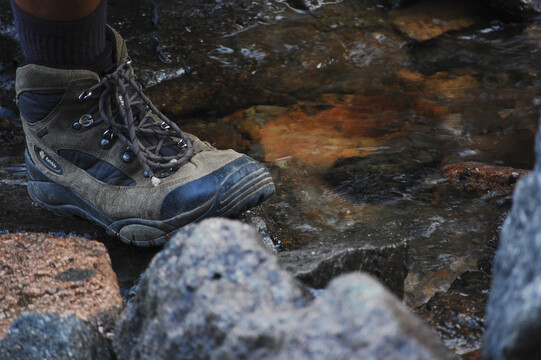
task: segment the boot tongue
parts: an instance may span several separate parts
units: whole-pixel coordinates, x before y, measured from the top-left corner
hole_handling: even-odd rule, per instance
[[[98,60],[98,61],[90,65],[84,66],[84,68],[92,71],[98,74],[100,78],[107,74],[112,73],[116,68],[113,57],[113,53],[112,46],[111,42],[107,41],[106,51]]]
[[[163,143],[159,153],[161,156],[168,157],[177,155],[181,150],[177,143],[170,137],[158,136],[154,134],[139,134],[139,139],[145,147],[149,147],[157,145],[161,140]],[[138,104],[132,108],[132,110],[138,119],[143,119],[145,115],[149,109],[145,105],[141,104]],[[152,118],[147,120],[149,123],[149,128],[154,128],[158,129],[162,126],[168,126],[157,122]]]

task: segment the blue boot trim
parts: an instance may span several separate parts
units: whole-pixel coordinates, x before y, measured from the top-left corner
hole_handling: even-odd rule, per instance
[[[64,94],[64,91],[37,91],[29,92],[27,91],[20,94],[18,98],[18,104],[20,112],[22,118],[30,123],[33,123],[43,119],[50,113],[61,100]]]
[[[165,219],[174,217],[178,214],[194,211],[204,203],[212,203],[211,208],[200,218],[215,216],[224,216],[238,211],[244,207],[252,206],[269,197],[274,193],[274,185],[270,174],[264,166],[247,156],[242,156],[212,173],[174,189],[165,197],[161,207],[160,218]]]

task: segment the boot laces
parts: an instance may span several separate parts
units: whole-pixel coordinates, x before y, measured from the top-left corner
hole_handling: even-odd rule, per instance
[[[113,72],[103,77],[100,82],[82,93],[80,99],[85,100],[92,97],[94,93],[101,91],[98,103],[100,118],[95,125],[103,121],[111,128],[116,136],[136,155],[146,174],[152,179],[152,184],[157,185],[160,181],[156,174],[161,171],[166,174],[177,170],[189,161],[193,154],[192,143],[190,139],[174,122],[170,120],[158,110],[144,93],[140,85],[135,81],[131,64],[131,60],[126,60]]]

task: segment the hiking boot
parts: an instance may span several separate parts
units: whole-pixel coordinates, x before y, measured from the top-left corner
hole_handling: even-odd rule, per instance
[[[273,195],[274,187],[270,173],[265,167],[247,156],[231,150],[220,151],[192,135],[182,132],[177,125],[161,114],[144,94],[135,80],[124,41],[113,29],[108,29],[116,68],[103,77],[89,70],[75,70],[57,69],[31,64],[17,68],[16,89],[27,146],[25,154],[28,177],[28,193],[38,205],[60,215],[76,215],[92,221],[127,243],[141,246],[162,245],[183,225],[209,217],[236,215]]]

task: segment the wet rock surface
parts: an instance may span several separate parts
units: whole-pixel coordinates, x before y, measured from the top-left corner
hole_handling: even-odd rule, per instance
[[[298,249],[283,252],[279,253],[280,264],[297,278],[309,286],[318,289],[326,287],[333,278],[341,274],[356,271],[362,271],[372,274],[397,296],[401,298],[404,294],[404,281],[408,273],[407,265],[408,259],[408,242],[400,238],[392,239],[394,235],[373,229],[353,229],[351,234],[342,235],[348,240],[341,238],[326,240],[326,246],[311,244]]]
[[[530,17],[535,15],[541,13],[541,2],[538,0],[515,0],[511,1],[499,0],[494,2],[491,2],[490,6],[491,6],[498,11],[507,13],[515,18],[526,17]]]
[[[462,273],[452,283],[447,291],[437,292],[427,303],[414,308],[414,312],[422,318],[438,333],[447,347],[455,349],[462,359],[469,360],[480,359],[482,341],[485,330],[485,311],[488,299],[492,273],[493,257],[499,242],[500,235],[503,224],[508,215],[505,211],[500,216],[487,236],[485,257],[479,259],[476,269]]]
[[[371,277],[359,274],[346,276],[333,281],[321,296],[311,302],[301,286],[285,271],[279,267],[275,257],[263,248],[256,232],[246,225],[228,220],[212,219],[189,227],[175,237],[162,252],[157,255],[145,273],[136,297],[121,316],[116,329],[115,346],[119,359],[136,359],[143,358],[166,359],[172,356],[197,359],[212,358],[235,359],[241,358],[274,359],[408,358],[429,359],[450,359],[455,357],[440,342],[433,332],[415,317],[392,295]]]
[[[538,134],[536,141],[536,166],[533,172],[518,183],[513,200],[513,207],[502,229],[501,240],[494,260],[493,279],[486,314],[486,335],[484,339],[482,355],[484,359],[517,359],[536,358],[541,356],[541,347],[538,340],[541,333],[541,324],[539,320],[541,313],[540,273],[541,269],[538,259],[541,248],[541,229],[539,219],[541,215],[541,136]]]
[[[441,337],[446,345],[450,348],[460,349],[458,352],[462,359],[479,359],[481,355],[481,347],[485,329],[485,311],[489,295],[489,290],[492,278],[492,272],[493,258],[499,243],[501,230],[508,213],[504,212],[500,216],[487,236],[485,257],[478,260],[477,269],[462,273],[451,285],[448,291],[436,293],[426,304],[421,305],[414,309],[415,313],[422,317]]]
[[[372,155],[361,158],[355,158],[343,159],[337,162],[334,167],[329,170],[325,177],[327,181],[338,194],[353,198],[358,203],[388,204],[401,199],[420,190],[426,178],[434,174],[441,155],[436,152],[432,152],[421,149],[410,149],[412,150],[391,157],[384,153]]]
[[[529,171],[513,168],[489,165],[475,162],[465,162],[467,163],[449,164],[443,167],[443,172],[449,182],[458,188],[468,192],[472,192],[481,196],[488,194],[500,194],[507,195],[512,194],[517,181],[521,178],[529,174]]]
[[[472,16],[473,10],[476,5],[475,2],[449,2],[437,5],[433,2],[427,1],[419,1],[401,11],[394,10],[390,12],[391,20],[394,25],[397,29],[413,39],[420,41],[424,41],[435,38],[449,31],[460,30],[471,26],[476,23],[476,19]]]
[[[486,289],[490,284],[490,279],[482,271],[469,271],[460,275],[451,285],[448,291],[435,294],[426,304],[415,309],[415,313],[419,315],[435,329],[449,348],[460,348],[460,356],[474,355],[479,350],[484,332],[484,317],[487,295]]]
[[[0,342],[0,360],[32,360],[36,359],[75,360],[101,359],[105,360],[114,359],[111,345],[96,329],[88,326],[82,321],[76,317],[41,313],[26,313],[17,318],[7,334]]]
[[[299,181],[303,181],[303,167],[291,159],[280,163],[277,167],[271,166],[273,173],[279,174],[277,182],[279,190],[267,204],[249,212],[266,220],[268,234],[273,238],[277,248],[280,264],[305,284],[315,288],[323,288],[336,276],[348,272],[362,270],[371,274],[380,280],[400,298],[404,293],[404,280],[407,276],[409,253],[408,239],[390,231],[379,228],[376,224],[369,221],[361,221],[357,218],[363,215],[370,216],[379,209],[370,205],[361,207],[354,206],[349,200],[338,197],[328,199],[324,182],[304,183],[302,192],[298,193]],[[305,221],[299,222],[290,216],[295,212],[297,217],[302,217]],[[314,209],[314,203],[321,204],[319,212]],[[252,215],[248,214],[245,218],[250,221]],[[332,217],[332,226],[328,223]]]
[[[0,338],[4,335],[13,321],[24,312],[46,312],[61,315],[72,315],[101,330],[105,334],[111,332],[116,319],[123,307],[116,276],[111,267],[109,256],[106,249],[101,243],[74,237],[61,238],[48,235],[27,233],[28,234],[9,234],[0,236],[0,276],[3,280],[0,284],[0,291],[2,295],[0,317]]]

